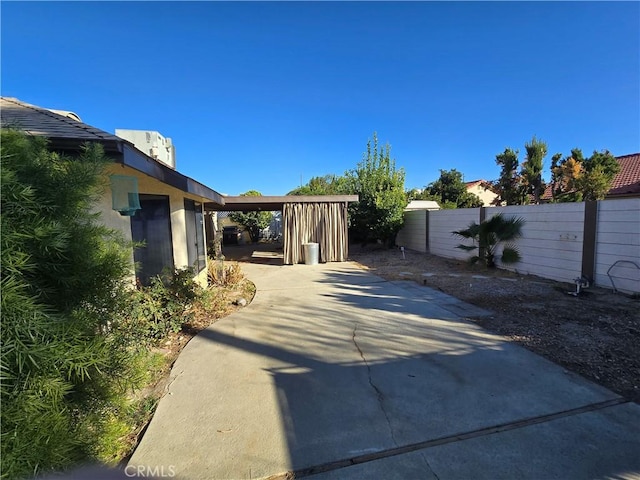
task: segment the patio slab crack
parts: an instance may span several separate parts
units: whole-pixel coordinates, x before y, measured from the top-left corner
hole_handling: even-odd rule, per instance
[[[372,380],[371,367],[366,358],[363,351],[358,344],[356,338],[358,324],[356,322],[352,334],[352,341],[364,363],[367,369],[368,378],[368,382],[375,392],[381,410],[386,420],[392,441],[397,446],[399,445],[395,437],[394,431],[387,411],[386,410],[384,404],[384,396],[382,392]]]
[[[433,469],[428,460],[424,452],[420,452],[420,455],[430,472],[432,473],[436,480],[440,480],[439,476],[436,473]]]

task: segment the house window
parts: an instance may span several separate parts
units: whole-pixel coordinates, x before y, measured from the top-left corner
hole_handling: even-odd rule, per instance
[[[172,271],[174,267],[172,238],[170,216],[170,205],[168,196],[139,194],[140,208],[131,219],[132,240],[136,243],[143,243],[143,245],[134,249],[134,260],[136,264],[136,278],[143,285],[148,285],[151,278],[162,273],[165,268]]]
[[[197,274],[206,267],[206,254],[204,238],[203,223],[202,204],[196,202],[185,198],[184,202],[185,206],[186,224],[187,249],[189,265],[193,267]]]

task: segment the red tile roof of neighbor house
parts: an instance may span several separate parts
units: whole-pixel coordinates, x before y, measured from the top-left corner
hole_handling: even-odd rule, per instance
[[[483,179],[467,182],[464,183],[467,189],[471,188],[477,185],[481,185],[486,187],[484,188],[488,188],[491,184],[487,181]]]
[[[616,159],[619,163],[621,168],[619,172],[615,177],[607,196],[630,195],[640,195],[640,153],[639,153],[616,157]]]
[[[613,198],[621,196],[640,196],[640,153],[636,153],[617,157],[616,158],[621,168],[614,178],[610,189],[607,194],[607,198]],[[552,185],[548,183],[540,200],[547,201],[552,200]]]

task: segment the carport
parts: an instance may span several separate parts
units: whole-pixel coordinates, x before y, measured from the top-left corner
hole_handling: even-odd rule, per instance
[[[357,195],[329,195],[325,196],[223,196],[224,204],[209,203],[205,204],[205,210],[209,212],[228,211],[280,211],[282,215],[283,248],[284,264],[296,264],[303,261],[303,244],[312,242],[319,244],[319,262],[342,262],[347,260],[348,254],[348,203],[359,201]]]

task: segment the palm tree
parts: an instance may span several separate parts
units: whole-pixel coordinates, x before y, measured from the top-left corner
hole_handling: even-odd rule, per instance
[[[488,220],[484,221],[479,224],[472,222],[467,229],[451,232],[460,237],[474,240],[474,246],[460,244],[456,247],[468,251],[479,250],[478,255],[473,256],[468,260],[472,263],[475,263],[483,259],[487,267],[491,268],[495,268],[496,254],[497,247],[503,242],[509,242],[521,237],[521,231],[525,221],[519,217],[506,218],[501,214],[497,214]],[[514,244],[506,244],[503,249],[502,254],[499,258],[502,263],[516,263],[522,258]]]

